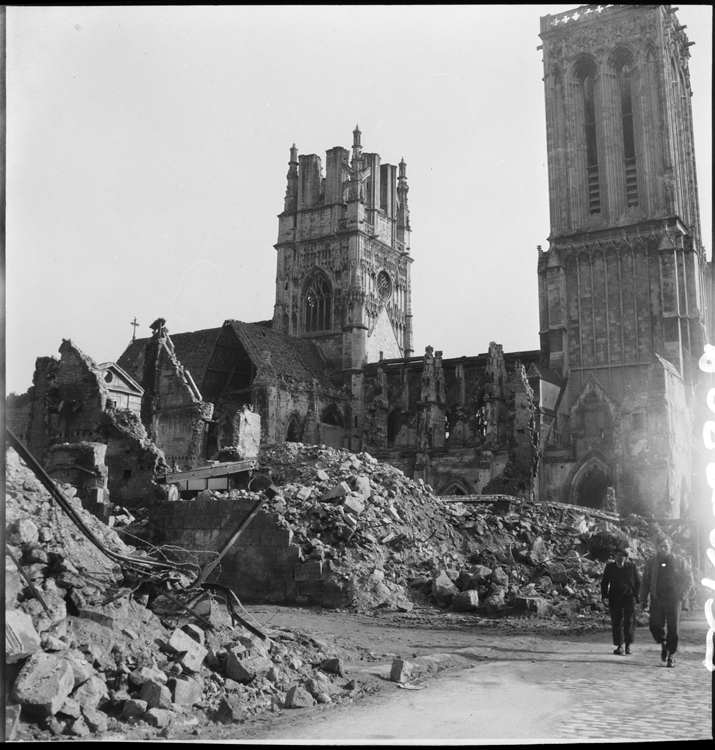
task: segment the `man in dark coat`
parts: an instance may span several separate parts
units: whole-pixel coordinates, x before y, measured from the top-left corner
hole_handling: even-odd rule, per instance
[[[610,613],[612,627],[613,643],[616,647],[613,653],[617,655],[623,655],[625,643],[625,654],[632,654],[631,645],[634,641],[636,622],[635,610],[641,583],[639,574],[635,564],[627,560],[628,554],[625,549],[619,549],[615,554],[615,562],[609,562],[605,567],[601,584],[601,592],[603,601],[608,604]]]
[[[661,645],[661,661],[666,662],[667,667],[675,667],[674,655],[678,646],[678,633],[680,616],[683,603],[687,599],[694,587],[691,568],[683,557],[673,554],[671,541],[666,535],[660,535],[657,540],[657,553],[646,562],[640,596],[640,602],[645,608],[650,595],[649,628],[654,640]]]

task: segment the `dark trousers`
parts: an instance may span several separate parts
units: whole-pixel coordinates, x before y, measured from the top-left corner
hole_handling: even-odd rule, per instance
[[[678,630],[682,604],[680,600],[674,601],[651,599],[649,619],[649,629],[655,641],[661,644],[665,642],[667,651],[671,654],[677,652],[678,642]]]
[[[624,643],[629,646],[634,640],[636,623],[635,608],[636,604],[634,598],[631,597],[622,599],[609,598],[609,608],[612,626],[613,644],[618,646]]]

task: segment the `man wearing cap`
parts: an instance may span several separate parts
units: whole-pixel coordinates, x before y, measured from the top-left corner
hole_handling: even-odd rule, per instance
[[[615,562],[609,562],[605,567],[601,583],[602,600],[608,605],[610,614],[612,627],[613,643],[616,647],[613,653],[617,655],[623,655],[625,646],[625,654],[631,655],[631,645],[634,641],[636,622],[635,610],[641,583],[639,574],[635,564],[627,560],[628,552],[624,549],[618,549],[615,554]]]
[[[684,557],[673,555],[671,541],[666,535],[660,535],[657,540],[657,553],[646,562],[640,596],[640,601],[644,608],[650,595],[649,628],[654,640],[661,645],[661,661],[666,662],[667,667],[675,667],[674,655],[677,650],[679,621],[682,605],[694,587],[692,572]]]

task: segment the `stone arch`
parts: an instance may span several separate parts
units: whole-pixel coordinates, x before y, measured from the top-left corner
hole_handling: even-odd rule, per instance
[[[612,50],[608,56],[608,67],[616,71],[620,70],[624,65],[628,65],[633,68],[637,57],[635,52],[630,46],[620,43]]]
[[[470,483],[462,477],[456,476],[451,476],[441,483],[441,489],[436,493],[440,496],[457,495],[473,495],[478,494]]]
[[[568,69],[568,75],[570,80],[580,83],[589,75],[598,76],[600,72],[599,66],[594,56],[587,53],[582,53],[575,58]]]
[[[329,404],[322,412],[319,420],[321,423],[335,426],[342,428],[344,427],[344,419],[338,407],[334,404]]]
[[[302,442],[304,429],[304,425],[303,420],[297,412],[293,412],[286,428],[285,442]]]
[[[568,494],[566,501],[571,504],[594,508],[603,508],[608,488],[614,486],[613,472],[606,458],[600,453],[593,450],[582,459],[572,472],[568,485]]]

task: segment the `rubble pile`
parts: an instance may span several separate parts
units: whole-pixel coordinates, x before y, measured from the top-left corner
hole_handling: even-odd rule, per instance
[[[444,503],[422,482],[406,478],[401,470],[379,462],[367,453],[356,454],[323,446],[288,443],[263,449],[259,457],[260,466],[280,491],[264,508],[278,515],[280,524],[292,530],[294,543],[301,545],[304,558],[328,561],[329,577],[347,592],[346,604],[361,612],[379,606],[408,612],[417,603],[428,601],[458,611],[604,619],[605,611],[600,598],[600,581],[605,565],[617,547],[629,547],[630,556],[640,567],[654,550],[653,538],[660,528],[636,515],[619,524],[616,516],[558,504],[531,503],[498,495],[492,503]],[[232,490],[229,494],[251,496],[249,492]]]
[[[605,565],[619,547],[628,549],[629,557],[641,570],[646,559],[655,552],[654,538],[661,528],[645,519],[633,516],[620,523],[602,518],[583,509],[563,505],[520,502],[514,501],[499,513],[489,504],[451,503],[446,509],[459,530],[480,541],[479,551],[472,559],[473,567],[458,572],[446,571],[456,590],[475,590],[487,613],[507,612],[568,618],[589,617],[605,620],[605,609],[601,602],[600,583]],[[443,603],[449,602],[449,587],[440,596]],[[678,541],[685,543],[684,539],[675,539],[676,552],[683,553]],[[457,608],[464,598],[454,591]]]
[[[410,590],[410,583],[420,571],[427,577],[441,567],[461,568],[476,549],[474,540],[458,531],[427,484],[407,478],[401,470],[378,461],[367,453],[354,454],[344,450],[286,442],[280,446],[264,449],[258,457],[261,465],[281,492],[267,504],[266,511],[278,513],[281,525],[292,530],[294,543],[301,545],[305,558],[329,561],[329,576],[345,593],[345,603],[359,611],[379,606],[402,610],[412,610],[415,592]]]
[[[129,725],[139,725],[164,737],[185,733],[199,734],[206,722],[237,722],[263,711],[353,700],[362,688],[345,674],[344,654],[326,643],[295,631],[274,628],[262,638],[241,625],[232,625],[228,612],[215,601],[202,620],[185,613],[183,617],[161,617],[152,611],[153,601],[145,586],[92,544],[63,512],[11,448],[7,451],[6,494],[6,739],[40,739],[49,735],[81,737],[97,734],[125,733]],[[70,485],[58,485],[77,513],[108,551],[136,558],[146,555],[124,544],[115,531],[83,510]],[[175,576],[175,593],[185,584],[180,573]]]

